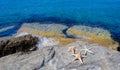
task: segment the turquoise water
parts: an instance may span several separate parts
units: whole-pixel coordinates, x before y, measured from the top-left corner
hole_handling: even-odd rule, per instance
[[[15,33],[17,29],[21,26],[23,22],[42,22],[46,21],[59,22],[65,23],[67,25],[80,24],[84,25],[100,27],[109,30],[111,33],[113,38],[118,40],[120,36],[120,0],[0,0],[0,29],[6,28],[8,26],[12,26],[14,25],[15,27],[11,29],[5,30],[7,31],[0,32],[0,37],[5,36],[7,36]]]

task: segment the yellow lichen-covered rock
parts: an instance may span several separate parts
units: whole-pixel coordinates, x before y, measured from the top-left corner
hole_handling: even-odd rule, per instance
[[[68,38],[60,37],[54,37],[55,40],[59,41],[59,44],[62,45],[67,45],[73,42],[77,41],[77,39]]]
[[[78,25],[80,26],[74,26],[68,29],[67,33],[69,34],[67,35],[78,36],[85,36],[89,38],[90,39],[86,40],[92,43],[98,43],[100,45],[107,47],[111,49],[117,49],[118,45],[118,43],[116,41],[112,40],[111,36],[109,32],[109,31],[98,28],[94,28],[86,26],[82,26]]]
[[[19,29],[17,33],[24,32],[28,32],[29,33],[38,35],[48,37],[63,37],[66,36],[62,33],[62,29],[63,30],[67,28],[67,26],[59,24],[47,24],[33,23],[28,23],[30,24],[26,23],[25,24],[24,23],[20,29]]]
[[[22,32],[26,32],[32,34],[41,36],[46,37],[51,37],[58,41],[59,41],[59,45],[66,45],[76,41],[80,39],[66,38],[65,37],[65,36],[62,32],[63,29],[67,28],[67,27],[63,25],[57,24],[53,25],[55,24],[44,24],[32,23],[30,24],[26,23],[24,24],[23,24],[21,28],[17,31],[17,34],[20,34]]]

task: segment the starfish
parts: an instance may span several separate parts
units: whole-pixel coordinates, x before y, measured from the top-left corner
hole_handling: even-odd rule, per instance
[[[74,58],[73,61],[78,60],[83,64],[83,59],[82,61],[83,58],[80,53],[75,53],[77,54],[73,54]],[[85,56],[84,55],[84,57],[85,57]]]
[[[84,54],[87,55],[87,51],[88,52],[92,54],[94,53],[89,49],[93,49],[91,48],[88,49],[85,45],[83,50],[82,48],[81,51],[85,51]]]
[[[75,47],[69,47],[67,51],[70,52],[71,52],[75,53],[75,49],[76,51]]]

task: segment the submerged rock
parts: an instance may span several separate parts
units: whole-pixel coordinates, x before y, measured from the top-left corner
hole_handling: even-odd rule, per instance
[[[24,36],[23,36],[15,38],[14,37],[9,39],[5,39],[0,41],[0,57],[3,56],[15,53],[21,51],[25,52],[26,51],[27,51],[31,48],[35,47],[36,43],[37,45],[38,39],[37,37],[33,37],[32,35],[26,35]]]
[[[52,46],[44,47],[41,49],[33,52],[29,54],[18,55],[20,54],[18,53],[10,55],[0,58],[0,66],[1,70],[120,70],[120,53],[116,51],[110,50],[104,47],[98,45],[86,43],[84,42],[76,42],[72,43],[66,46]],[[69,46],[70,47],[73,46],[77,49],[75,53],[79,53],[81,48],[82,49],[83,49],[85,45],[88,48],[93,48],[90,50],[94,52],[94,54],[88,53],[87,54],[85,58],[83,58],[83,64],[81,64],[79,60],[73,61],[72,61],[73,59],[72,52],[68,52],[67,50]]]

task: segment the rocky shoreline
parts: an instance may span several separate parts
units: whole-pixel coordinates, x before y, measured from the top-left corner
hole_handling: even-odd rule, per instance
[[[24,23],[20,29],[18,30],[17,34],[21,33],[22,32],[28,32],[28,33],[37,35],[47,37],[52,37],[60,42],[61,43],[59,44],[66,45],[73,42],[77,40],[78,42],[78,40],[81,41],[85,41],[91,43],[96,43],[98,44],[114,50],[117,50],[118,45],[119,46],[118,42],[114,41],[111,37],[111,35],[109,31],[102,29],[98,28],[94,28],[86,26],[79,25],[75,25],[71,27],[69,27],[65,25],[52,23],[50,24],[34,23]],[[68,30],[65,30],[66,29]]]
[[[120,53],[117,51],[116,50],[118,46],[118,43],[112,39],[110,34],[109,31],[97,28],[87,27],[89,26],[83,26],[79,25],[70,27],[60,24],[53,24],[55,23],[50,24],[30,23],[24,23],[14,36],[6,38],[1,38],[0,41],[0,57],[1,55],[0,62],[0,70],[120,70]],[[74,53],[67,50],[71,47],[75,47],[71,49],[76,52],[74,52]],[[66,35],[63,31],[65,30],[68,36],[72,36],[70,37],[66,37]],[[76,54],[80,54],[79,55],[72,57]],[[35,49],[35,51],[32,50]],[[91,51],[92,53],[92,54],[90,53]],[[83,50],[85,51],[80,51]],[[74,62],[73,60],[74,58]]]

